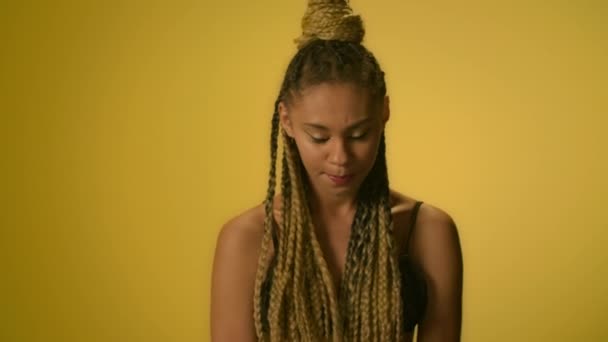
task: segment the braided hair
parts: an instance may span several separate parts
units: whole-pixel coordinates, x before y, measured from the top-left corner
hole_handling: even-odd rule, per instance
[[[279,102],[291,102],[304,88],[327,82],[344,82],[353,83],[369,91],[373,103],[381,103],[386,93],[384,74],[373,54],[361,44],[364,34],[361,18],[353,14],[346,0],[309,0],[308,8],[302,21],[303,35],[296,40],[298,51],[289,63],[274,109],[270,143],[271,161],[267,195],[264,202],[265,214],[264,231],[255,282],[254,299],[254,318],[256,334],[260,341],[367,341],[371,340],[388,341],[401,340],[403,314],[400,294],[401,282],[397,260],[394,251],[395,246],[389,200],[389,188],[385,152],[385,139],[382,133],[375,163],[359,189],[355,216],[352,224],[344,275],[338,289],[336,289],[315,233],[308,200],[309,189],[304,168],[295,143],[279,126]],[[279,132],[282,140],[281,186],[282,202],[280,228],[273,223],[273,201],[275,195]],[[276,243],[274,258],[270,260],[273,237]]]

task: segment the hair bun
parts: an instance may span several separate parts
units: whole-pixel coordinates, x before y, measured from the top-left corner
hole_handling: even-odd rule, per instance
[[[340,40],[361,43],[363,39],[365,31],[361,17],[353,14],[347,0],[309,0],[307,9],[302,20],[302,35],[295,40],[299,50],[310,41],[315,39],[334,40]]]

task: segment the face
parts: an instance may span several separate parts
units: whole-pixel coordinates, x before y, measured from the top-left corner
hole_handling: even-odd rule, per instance
[[[282,127],[287,135],[294,139],[304,166],[314,189],[325,194],[337,196],[349,195],[354,196],[375,162],[381,136],[389,116],[388,96],[381,104],[373,105],[367,90],[351,83],[324,83],[319,85],[311,86],[299,93],[290,104],[279,103],[279,113]]]

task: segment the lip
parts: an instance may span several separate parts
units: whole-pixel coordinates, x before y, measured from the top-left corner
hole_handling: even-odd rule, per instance
[[[327,174],[328,178],[336,185],[340,186],[348,184],[353,178],[353,176],[352,174],[340,176]]]

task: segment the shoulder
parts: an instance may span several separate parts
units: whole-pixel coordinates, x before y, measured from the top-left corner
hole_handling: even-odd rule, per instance
[[[451,216],[445,211],[431,204],[425,203],[420,207],[415,232],[412,237],[412,257],[415,263],[419,265],[423,272],[426,280],[428,294],[426,312],[419,328],[419,335],[421,339],[453,341],[460,340],[462,309],[463,271],[463,261],[457,225]]]
[[[257,253],[262,241],[264,230],[264,224],[265,214],[264,205],[262,204],[250,208],[228,220],[222,227],[218,235],[216,246],[216,255],[220,252],[242,255],[249,257]],[[274,199],[273,204],[273,216],[275,223],[280,221],[281,200],[281,196],[277,195]]]
[[[453,218],[445,210],[425,201],[420,205],[416,219],[412,228],[411,221],[414,206],[417,200],[392,190],[391,197],[397,234],[411,234],[410,238],[409,253],[414,263],[418,265],[424,274],[427,287],[427,299],[425,315],[419,327],[418,333],[419,339],[430,340],[453,341],[459,340],[461,326],[462,304],[463,262],[457,225]]]
[[[422,226],[428,226],[436,233],[443,234],[456,233],[457,229],[456,224],[454,220],[449,213],[442,209],[430,203],[424,202],[420,207],[417,222]]]
[[[416,228],[414,236],[412,236],[413,244],[413,252],[421,257],[425,255],[440,253],[441,251],[450,252],[460,252],[460,242],[458,230],[456,223],[452,217],[444,210],[432,204],[425,202],[420,206],[416,223]]]
[[[420,206],[416,223],[416,227],[411,238],[411,254],[413,261],[423,271],[427,287],[427,302],[425,314],[420,324],[418,335],[420,339],[429,340],[456,341],[460,340],[462,309],[463,271],[463,261],[458,229],[455,221],[446,211],[434,205],[425,202]]]
[[[263,230],[264,210],[263,205],[257,205],[237,215],[230,219],[222,226],[217,238],[216,249],[226,250],[229,252],[240,253],[249,250],[248,246],[254,246],[261,241]]]
[[[232,283],[236,286],[246,285],[252,283],[257,269],[257,262],[261,246],[264,230],[264,210],[263,205],[258,205],[244,211],[228,220],[221,228],[217,237],[214,256],[213,276],[215,280],[221,280],[240,281]]]
[[[253,297],[258,260],[263,234],[264,209],[262,205],[258,205],[241,213],[227,221],[222,227],[217,238],[214,257],[211,284],[211,330],[212,340],[227,340],[254,341],[255,331],[253,320]]]
[[[463,280],[463,261],[458,230],[456,223],[448,213],[438,207],[425,203],[420,208],[419,219],[415,233],[412,238],[412,255],[415,261],[421,268],[426,278],[428,295],[427,308],[419,330],[422,339],[433,339],[454,341],[459,340],[461,328]]]
[[[432,267],[436,261],[445,261],[448,257],[458,268],[461,263],[461,252],[459,235],[456,222],[448,212],[428,202],[424,201],[419,207],[415,222],[412,222],[415,205],[419,200],[392,190],[391,195],[391,205],[395,224],[397,225],[396,232],[400,245],[402,245],[407,236],[411,234],[409,248],[411,256],[422,266]]]
[[[443,273],[448,271],[456,277],[462,272],[462,256],[459,233],[456,222],[448,212],[428,202],[425,202],[420,205],[410,243],[411,253],[412,258],[432,277],[439,272]]]
[[[416,227],[415,234],[438,235],[452,238],[457,236],[457,229],[456,224],[452,217],[444,210],[426,201],[421,201],[392,189],[391,188],[390,197],[392,214],[395,216],[395,223],[401,226],[407,226],[412,216],[416,202],[422,202],[418,210],[416,221],[414,222]],[[408,229],[412,227],[405,227]]]

